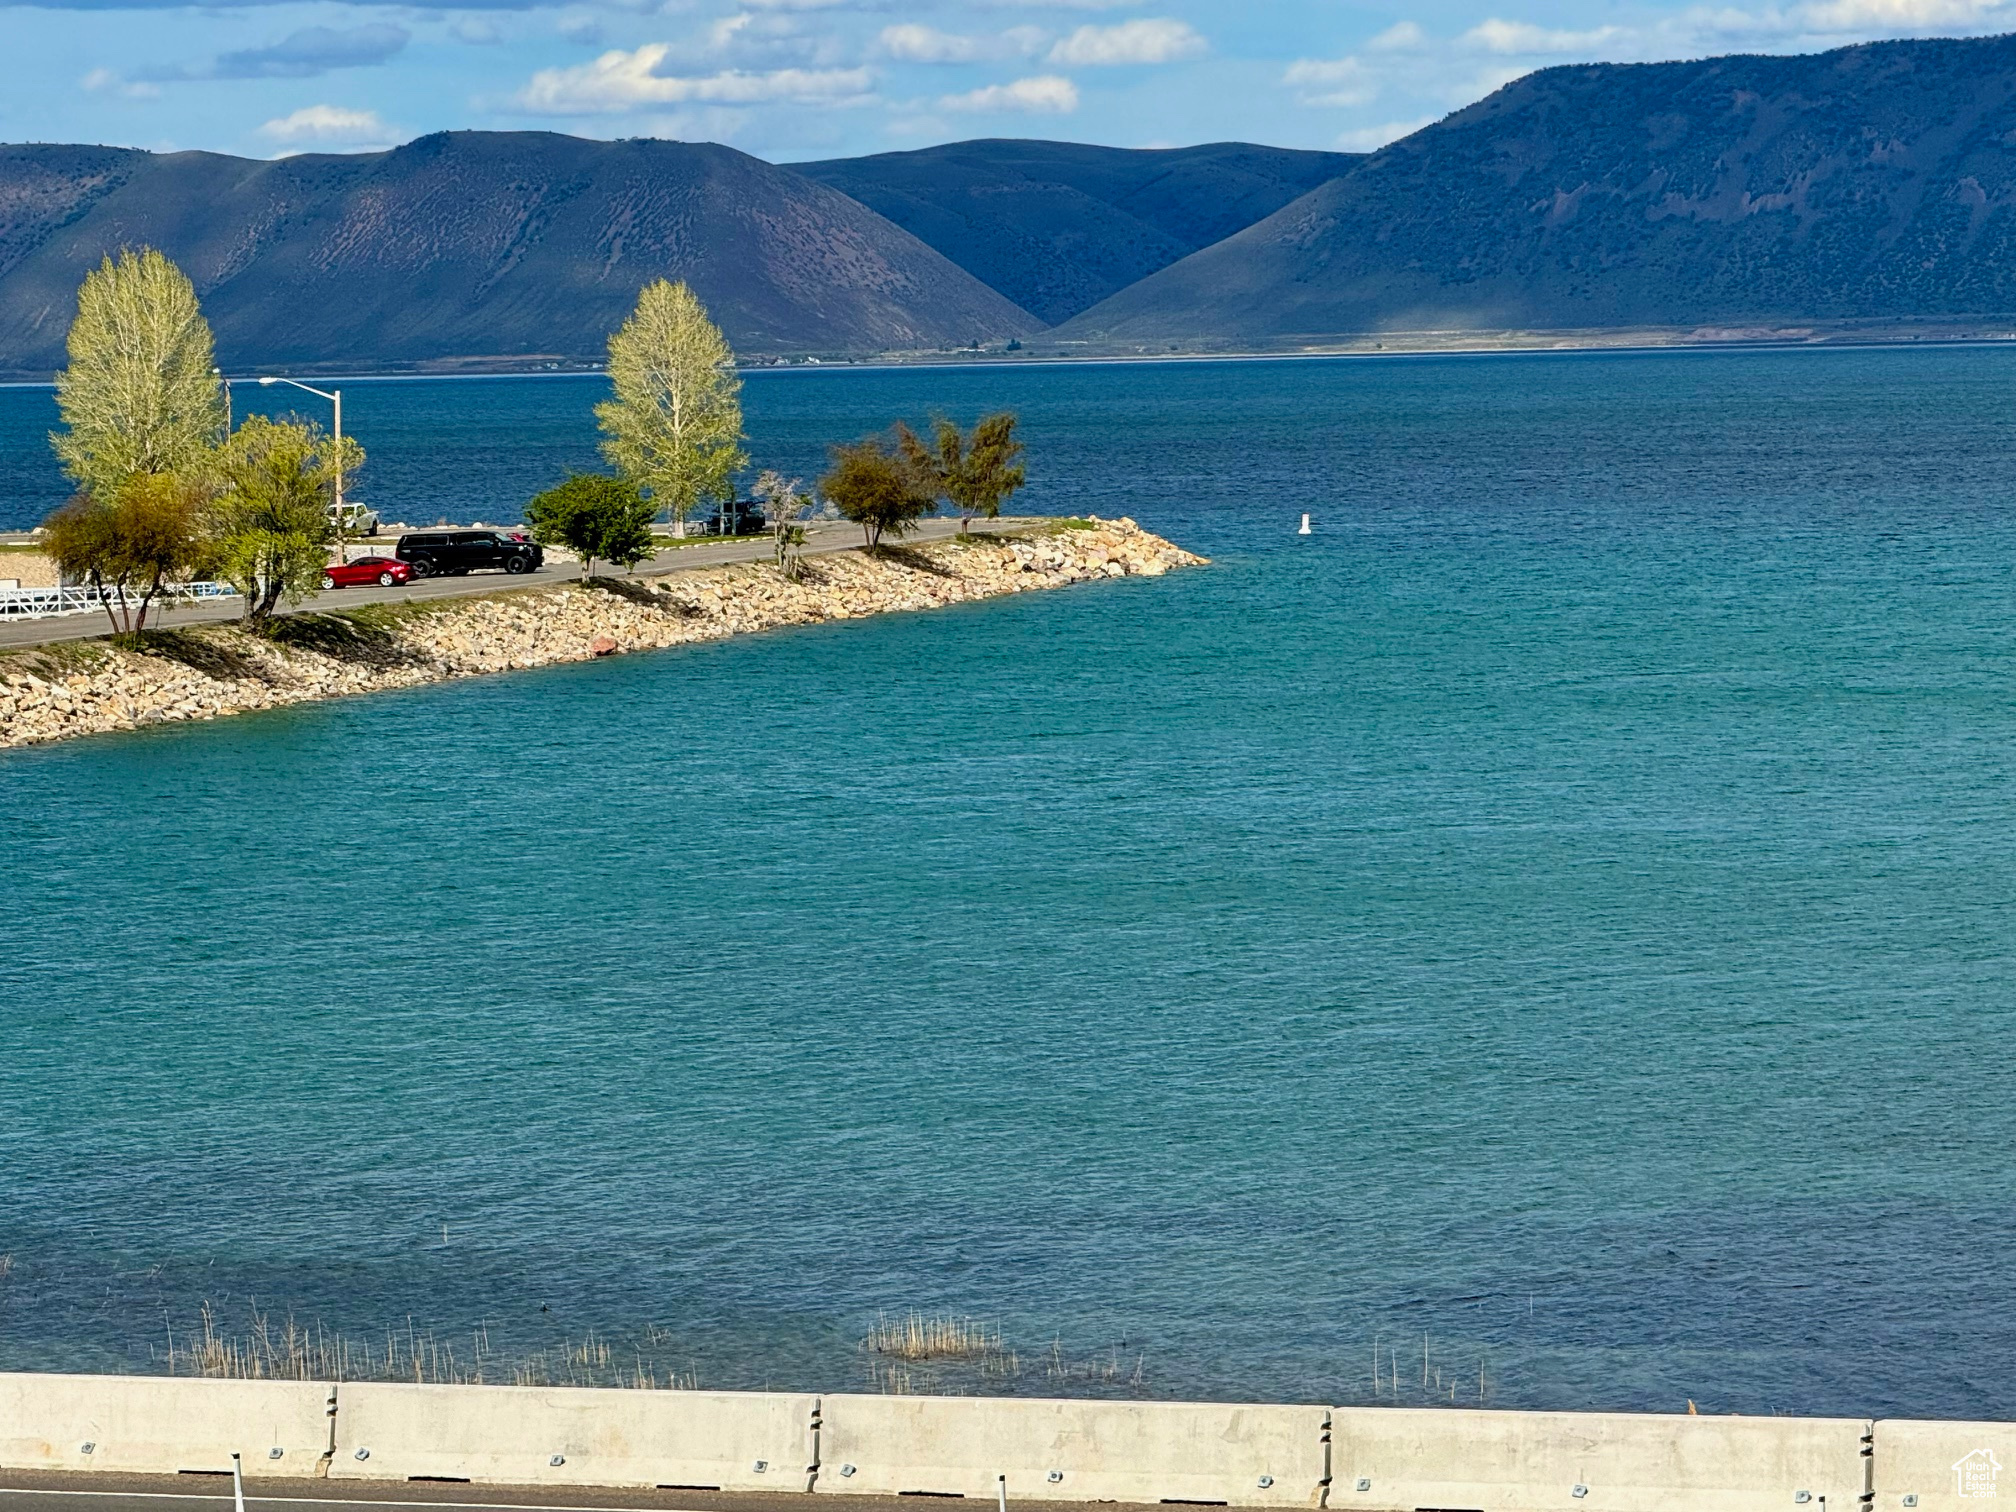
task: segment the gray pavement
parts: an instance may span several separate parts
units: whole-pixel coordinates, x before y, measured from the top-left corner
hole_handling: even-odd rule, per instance
[[[286,613],[311,613],[381,602],[406,602],[481,595],[551,586],[579,578],[577,564],[554,564],[530,575],[512,576],[499,572],[473,573],[466,577],[430,578],[401,587],[346,588],[314,595]],[[769,535],[672,548],[637,566],[634,576],[649,578],[736,562],[769,559],[773,549]],[[20,647],[97,638],[108,634],[109,626],[104,614],[0,622],[0,647]],[[178,606],[149,615],[150,628],[179,628],[236,619],[242,612],[241,600],[228,599]],[[806,555],[821,555],[858,548],[863,542],[860,526],[849,523],[818,522],[809,525]],[[902,540],[904,544],[941,540],[958,533],[957,519],[927,519]],[[1029,516],[974,523],[974,531],[1010,532],[1046,522]],[[619,571],[598,575],[623,576]]]
[[[448,1509],[452,1512],[917,1512],[920,1498],[846,1496],[820,1492],[815,1502],[801,1493],[756,1494],[617,1488],[514,1487],[440,1483],[271,1479],[260,1477],[246,1481],[247,1508],[284,1506],[284,1512],[316,1512],[350,1508]],[[0,1473],[0,1512],[204,1512],[196,1503],[232,1503],[229,1475],[134,1476],[115,1474],[70,1474],[11,1471]],[[1044,1512],[1088,1512],[1077,1504],[1044,1502]],[[976,1505],[993,1512],[991,1497]]]

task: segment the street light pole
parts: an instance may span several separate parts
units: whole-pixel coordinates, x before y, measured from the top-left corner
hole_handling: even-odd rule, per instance
[[[340,517],[344,501],[340,443],[342,438],[342,398],[340,390],[324,391],[288,378],[272,376],[262,376],[258,382],[263,386],[270,386],[277,383],[287,384],[331,401],[334,413],[333,434],[337,447],[337,466],[335,478],[336,501]]]
[[[340,390],[324,391],[288,378],[268,375],[259,379],[260,386],[270,386],[277,383],[286,384],[331,401],[333,408],[333,432],[336,460],[334,481],[335,489],[336,524],[340,553],[347,561],[347,549],[344,545],[346,525],[341,443],[342,437],[342,398]]]

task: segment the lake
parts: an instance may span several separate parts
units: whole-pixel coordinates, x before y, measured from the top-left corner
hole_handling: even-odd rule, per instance
[[[570,1378],[569,1351],[700,1386],[994,1391],[1566,1408],[2016,1417],[2016,1215],[2009,1152],[2016,1147],[2015,352],[1937,348],[755,373],[744,392],[756,462],[813,475],[825,446],[901,417],[1017,408],[1030,441],[1029,509],[1131,516],[1216,560],[1206,569],[0,754],[0,1255],[0,1368],[160,1370],[169,1344],[296,1322],[371,1348],[455,1350],[454,1371]],[[346,420],[374,458],[365,497],[406,518],[497,519],[593,451],[593,378],[345,383]],[[916,1312],[997,1325],[1013,1357],[895,1374],[860,1343],[877,1319]],[[0,390],[0,496],[18,526],[63,496],[44,452],[48,390]]]

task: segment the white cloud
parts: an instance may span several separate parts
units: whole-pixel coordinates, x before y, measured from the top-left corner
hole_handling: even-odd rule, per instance
[[[2008,6],[1976,0],[1828,0],[1798,8],[1804,20],[1816,29],[1837,31],[1942,29],[1956,26],[1969,27],[1991,20],[2006,19]]]
[[[704,29],[698,50],[729,65],[747,69],[830,68],[853,62],[855,49],[843,30],[828,22],[782,11],[758,12],[742,9],[714,20]]]
[[[1360,109],[1383,99],[1382,112],[1416,111],[1439,106],[1438,114],[1473,103],[1531,70],[1531,63],[1505,61],[1503,54],[1489,53],[1480,61],[1481,41],[1460,46],[1446,40],[1417,37],[1394,28],[1375,39],[1381,50],[1333,59],[1302,59],[1291,64],[1283,73],[1283,82],[1297,91],[1300,104],[1320,108]],[[1404,120],[1365,127],[1358,135],[1398,129]]]
[[[1031,27],[1017,27],[996,35],[975,36],[947,33],[926,25],[907,23],[884,27],[878,39],[882,53],[903,61],[938,64],[989,61],[1031,56],[1039,50],[1046,38],[1041,30]]]
[[[708,28],[708,44],[711,49],[718,50],[730,47],[758,18],[750,11],[740,11],[716,19]]]
[[[1301,97],[1302,103],[1320,106],[1353,107],[1369,103],[1379,93],[1379,82],[1370,69],[1354,55],[1334,60],[1300,60],[1290,65],[1284,75],[1284,82],[1303,91]]]
[[[1018,80],[1008,84],[986,86],[964,94],[944,97],[937,104],[944,109],[972,112],[1072,113],[1079,107],[1078,91],[1071,80],[1058,76],[1038,76]]]
[[[1582,31],[1554,30],[1523,22],[1507,21],[1493,16],[1462,34],[1459,40],[1462,44],[1496,54],[1513,56],[1590,55],[1626,35],[1624,27],[1608,26]]]
[[[1403,21],[1393,25],[1371,39],[1365,44],[1368,50],[1381,51],[1417,50],[1426,46],[1429,40],[1422,28],[1414,21]]]
[[[1794,45],[1819,45],[1877,37],[2002,30],[2016,23],[2016,9],[2005,0],[1808,0],[1781,10],[1773,5],[1755,13],[1733,8],[1698,7],[1683,14],[1677,27],[1703,37],[1748,37],[1771,33]]]
[[[1187,22],[1166,18],[1143,18],[1108,26],[1084,25],[1054,45],[1047,60],[1054,64],[1086,66],[1161,64],[1201,55],[1206,49],[1206,41]]]
[[[1341,150],[1357,152],[1371,152],[1433,124],[1440,117],[1428,116],[1412,120],[1388,122],[1384,124],[1345,131],[1338,136],[1337,145]]]
[[[130,81],[111,69],[99,67],[88,71],[79,82],[84,90],[94,93],[108,93],[131,99],[145,99],[158,98],[162,91],[154,83]]]
[[[287,144],[334,142],[346,144],[386,144],[395,134],[375,112],[317,104],[299,109],[286,116],[267,121],[258,128],[260,134],[274,141]]]
[[[949,34],[922,24],[900,24],[884,27],[879,40],[883,51],[890,56],[907,61],[934,63],[973,62],[981,56],[979,38]]]
[[[760,72],[728,70],[701,77],[669,75],[658,72],[670,50],[669,44],[653,43],[628,51],[612,50],[586,64],[538,71],[516,98],[519,108],[539,114],[572,115],[618,114],[646,107],[695,103],[738,105],[781,102],[826,105],[858,104],[873,95],[873,76],[868,69],[779,69]]]
[[[1700,4],[1638,26],[1604,25],[1586,29],[1561,29],[1503,16],[1490,16],[1450,40],[1432,38],[1413,22],[1400,22],[1364,45],[1367,52],[1423,55],[1439,52],[1447,69],[1450,54],[1466,52],[1511,59],[1628,62],[1701,57],[1740,48],[1778,52],[1814,50],[1883,37],[1972,34],[2016,29],[2016,0],[1802,0],[1791,5],[1765,4],[1749,10],[1735,5]],[[1474,75],[1456,68],[1464,83],[1486,91],[1519,75],[1517,70]]]

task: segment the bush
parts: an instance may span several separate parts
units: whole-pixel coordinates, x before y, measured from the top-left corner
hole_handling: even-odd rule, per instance
[[[97,587],[115,634],[136,635],[144,631],[149,610],[171,585],[191,577],[202,563],[207,549],[201,531],[201,512],[205,499],[204,486],[172,473],[130,475],[107,499],[81,494],[46,519],[43,549],[69,579]]]
[[[526,516],[536,541],[564,546],[581,558],[583,579],[593,576],[593,563],[599,559],[627,569],[654,554],[650,525],[656,511],[633,484],[624,479],[601,474],[575,474],[531,501]]]
[[[832,451],[833,469],[820,480],[820,490],[837,508],[842,517],[862,525],[867,546],[878,546],[885,532],[900,538],[918,519],[936,510],[937,481],[898,447],[871,437],[851,446],[836,446]]]

